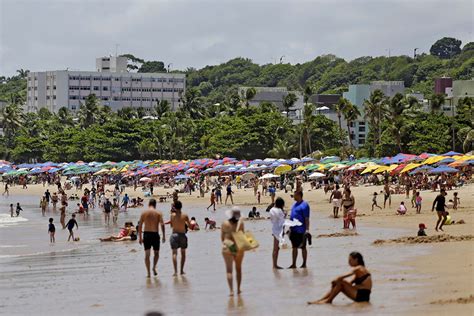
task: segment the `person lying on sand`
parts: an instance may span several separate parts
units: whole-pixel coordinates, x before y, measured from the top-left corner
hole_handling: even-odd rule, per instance
[[[369,302],[372,286],[372,282],[371,275],[366,268],[362,255],[357,252],[352,252],[349,256],[349,265],[354,268],[352,271],[335,279],[332,283],[331,290],[319,300],[310,302],[307,304],[331,304],[334,298],[341,292],[345,294],[349,298],[356,302]],[[344,279],[349,277],[354,276],[351,282],[344,281]]]
[[[106,242],[107,241],[127,241],[132,240],[132,241],[137,239],[137,234],[136,229],[133,224],[132,222],[126,222],[123,228],[121,228],[120,233],[116,236],[112,236],[105,238],[100,238],[100,241]]]

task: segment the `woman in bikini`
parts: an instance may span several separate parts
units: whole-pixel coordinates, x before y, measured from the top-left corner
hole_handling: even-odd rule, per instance
[[[362,255],[357,252],[352,252],[349,256],[349,265],[353,267],[352,271],[335,279],[332,283],[332,288],[326,295],[319,300],[307,303],[309,304],[331,304],[334,298],[341,292],[345,294],[349,298],[356,302],[369,302],[372,286],[372,282],[371,275],[366,268]],[[354,276],[351,282],[345,281],[344,279],[349,277]]]
[[[239,208],[233,208],[229,219],[223,222],[221,229],[222,252],[226,267],[226,271],[227,279],[230,291],[230,296],[234,296],[233,285],[233,263],[235,262],[236,277],[237,283],[237,294],[242,293],[240,288],[242,279],[242,263],[244,255],[244,250],[238,250],[233,237],[233,233],[239,231],[244,231],[244,226],[242,220],[240,219],[241,215]]]

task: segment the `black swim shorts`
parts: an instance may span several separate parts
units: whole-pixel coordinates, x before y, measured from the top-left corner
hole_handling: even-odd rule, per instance
[[[143,235],[143,241],[144,249],[147,250],[151,249],[152,246],[154,251],[159,251],[160,249],[160,236],[158,232],[144,232]]]
[[[170,241],[171,249],[176,249],[180,248],[182,249],[186,249],[188,245],[187,241],[187,237],[186,234],[182,233],[173,233],[170,237]]]
[[[304,238],[305,234],[303,233],[302,233],[291,232],[289,237],[292,245],[292,248],[305,248],[306,246],[306,238]]]
[[[357,292],[355,300],[357,302],[368,302],[370,299],[371,290],[365,289],[358,289]]]

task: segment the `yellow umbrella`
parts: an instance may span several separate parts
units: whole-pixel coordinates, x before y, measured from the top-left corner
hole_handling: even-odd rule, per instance
[[[407,165],[400,171],[400,173],[404,173],[416,168],[422,165],[421,163],[411,163]]]
[[[376,174],[380,173],[385,172],[385,171],[390,172],[396,169],[398,166],[397,164],[393,164],[389,166],[382,166],[376,169],[373,173]]]
[[[176,164],[180,163],[179,162],[178,160],[172,160],[171,163]]]
[[[430,157],[425,160],[422,164],[426,165],[427,164],[434,164],[448,157],[444,156],[432,156],[434,157]]]
[[[99,175],[104,174],[109,172],[109,170],[107,169],[102,169],[93,174],[95,175]]]
[[[279,175],[280,175],[289,171],[292,170],[291,166],[287,165],[281,165],[277,167],[276,167],[274,171],[274,174]]]
[[[371,165],[369,166],[368,166],[360,173],[363,174],[369,173],[379,168],[380,167],[382,166],[379,165]]]

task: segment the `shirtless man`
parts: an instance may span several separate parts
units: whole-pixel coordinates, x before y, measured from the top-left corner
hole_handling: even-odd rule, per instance
[[[147,278],[150,278],[150,250],[152,246],[154,251],[153,264],[153,272],[156,277],[157,274],[156,267],[159,257],[160,242],[160,238],[158,230],[161,224],[162,236],[162,242],[165,243],[165,226],[163,220],[162,214],[156,210],[156,199],[150,199],[149,204],[148,210],[144,211],[141,215],[138,227],[139,245],[143,244],[145,252],[145,263],[147,271]],[[144,224],[144,230],[141,228]]]
[[[171,213],[170,222],[173,231],[170,239],[170,243],[172,251],[172,257],[174,269],[174,273],[173,277],[177,275],[177,256],[178,248],[182,249],[181,250],[181,262],[180,273],[181,275],[185,274],[184,271],[184,266],[186,258],[187,240],[186,234],[187,230],[186,224],[189,228],[191,226],[190,221],[188,215],[182,212],[182,204],[178,199],[174,204],[174,212]]]

